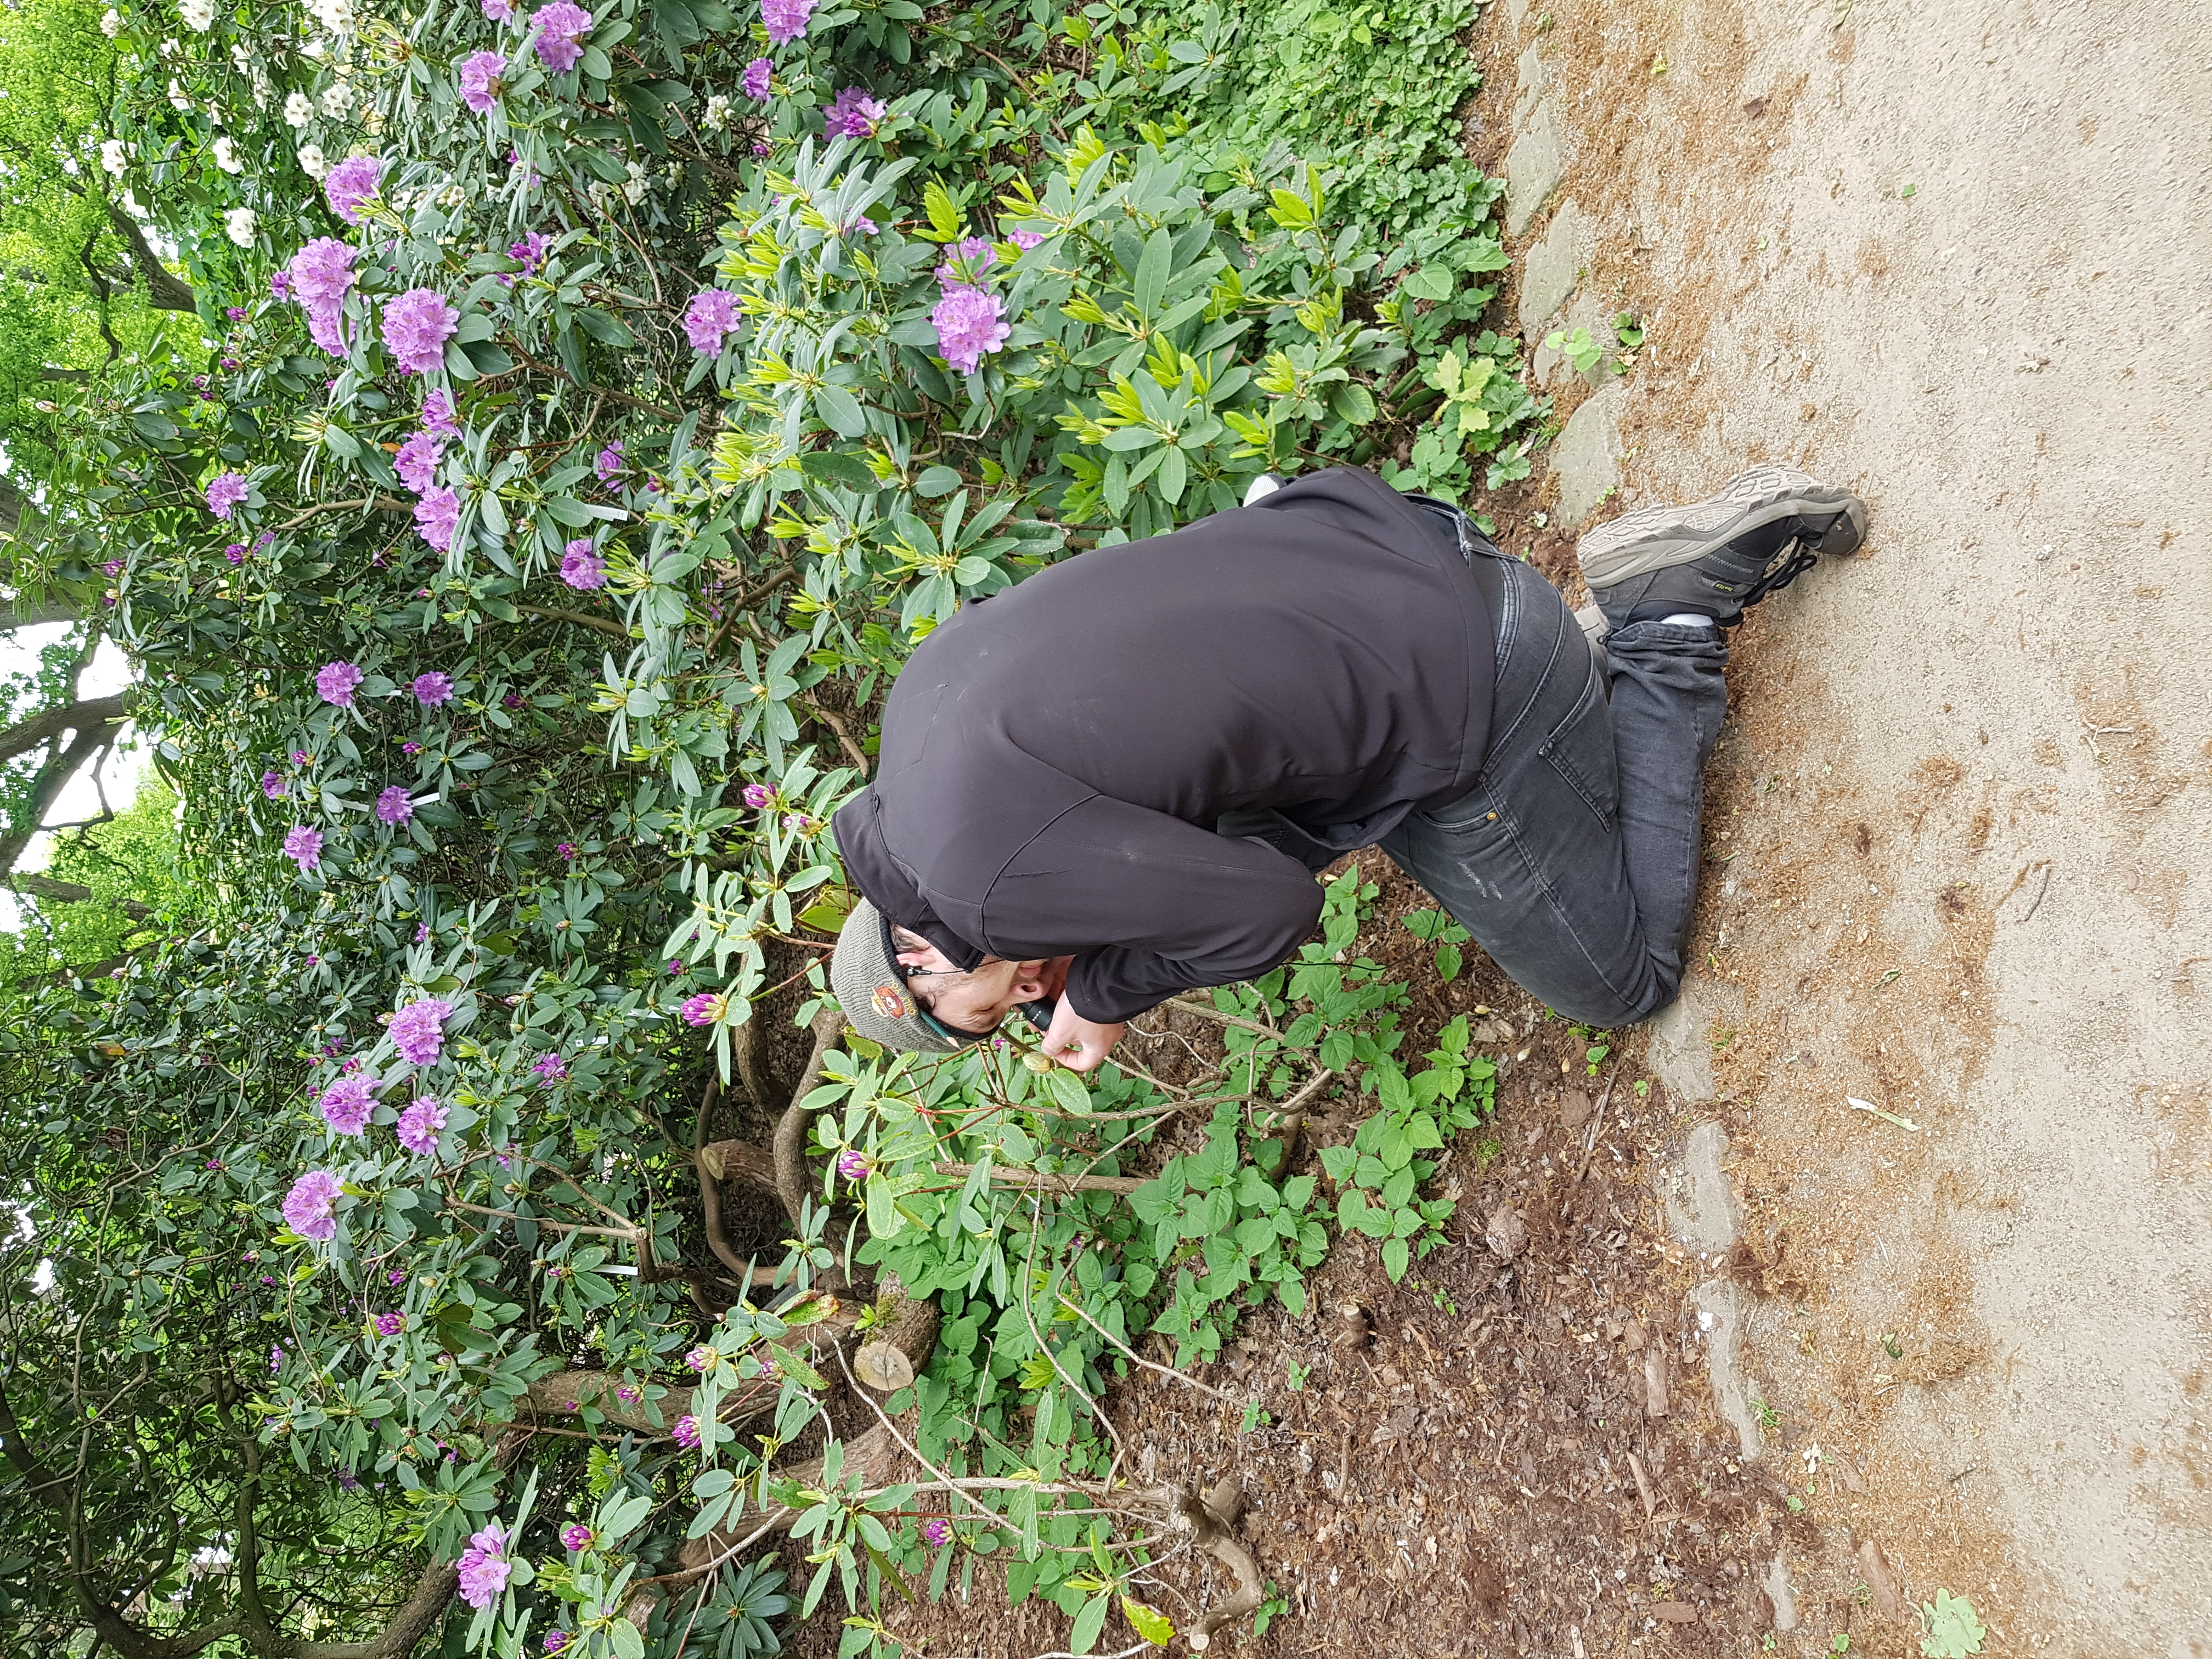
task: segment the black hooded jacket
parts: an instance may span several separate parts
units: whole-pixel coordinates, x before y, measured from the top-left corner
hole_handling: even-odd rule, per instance
[[[1316,922],[1322,898],[1309,866],[1376,840],[1413,809],[1445,804],[1471,789],[1484,757],[1495,670],[1493,623],[1449,526],[1367,472],[1345,467],[1296,481],[1251,507],[1219,513],[1172,534],[1086,552],[956,615],[919,646],[890,691],[876,781],[836,816],[835,832],[852,882],[890,920],[929,939],[957,965],[1073,955],[1066,993],[1075,1012],[1097,1023],[1126,1020],[1181,990],[1254,977],[1285,960]]]

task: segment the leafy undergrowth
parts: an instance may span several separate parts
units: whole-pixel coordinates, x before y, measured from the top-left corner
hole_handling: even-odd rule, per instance
[[[1411,1152],[1413,1230],[1346,1228],[1299,1298],[1273,1296],[1180,1379],[1112,1364],[1102,1401],[1133,1480],[1203,1490],[1233,1474],[1250,1504],[1242,1530],[1270,1591],[1256,1630],[1240,1625],[1237,1650],[1260,1655],[1571,1652],[1701,1655],[1756,1646],[1772,1622],[1758,1581],[1778,1548],[1803,1547],[1811,1522],[1771,1468],[1744,1462],[1707,1396],[1689,1272],[1658,1226],[1650,1174],[1681,1125],[1662,1091],[1640,1090],[1602,1038],[1548,1016],[1471,949],[1464,973],[1439,977],[1425,897],[1371,853],[1351,879],[1372,897],[1349,957],[1407,991],[1393,1006],[1406,1047],[1474,1073],[1494,1068],[1495,1109]],[[1185,1631],[1230,1588],[1217,1564],[1167,1540],[1107,1575],[1085,1553],[1058,1582],[963,1526],[939,1558],[918,1549],[896,1562],[945,1600],[884,1598],[877,1627],[888,1651],[1017,1656],[1069,1650],[1069,1611],[1099,1602],[1095,1651],[1125,1650],[1145,1633],[1086,1585],[1106,1583]],[[1310,1121],[1283,1189],[1311,1182],[1314,1206],[1381,1206],[1396,1194],[1381,1174],[1401,1113],[1346,1103]],[[1133,1058],[1163,1081],[1218,1062],[1227,1028],[1174,1009],[1143,1021]],[[1202,1175],[1201,1191],[1236,1196],[1236,1185],[1214,1183],[1221,1126],[1184,1121],[1152,1135],[1158,1183]],[[788,1634],[797,1654],[835,1654],[851,1628],[826,1611]],[[1647,1373],[1656,1353],[1668,1396],[1665,1416],[1650,1415]],[[1154,1335],[1134,1351],[1167,1366],[1186,1342]],[[1854,1650],[1884,1651],[1872,1627],[1854,1632]],[[957,1519],[945,1499],[922,1493],[918,1508]],[[975,1350],[963,1353],[931,1369],[961,1372]],[[796,1545],[786,1558],[795,1576],[811,1571]],[[1413,1239],[1402,1273],[1390,1246]],[[1648,1512],[1631,1457],[1652,1490]]]

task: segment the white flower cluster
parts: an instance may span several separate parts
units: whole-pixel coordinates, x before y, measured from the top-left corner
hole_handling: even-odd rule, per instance
[[[215,16],[215,0],[179,0],[179,13],[183,22],[195,32],[206,33],[212,26]]]
[[[626,164],[629,179],[622,187],[623,194],[631,204],[640,204],[649,191],[650,183],[647,167],[641,161],[632,160]]]
[[[127,167],[128,149],[124,142],[118,139],[107,139],[100,145],[102,168],[112,176],[120,178]]]
[[[297,153],[297,159],[300,166],[309,176],[319,180],[324,178],[329,170],[330,165],[322,149],[312,142],[301,146]]]
[[[353,97],[352,89],[344,82],[334,82],[321,94],[320,102],[324,113],[334,118],[343,118],[350,109]]]
[[[283,116],[288,124],[296,129],[304,128],[313,118],[314,108],[312,100],[303,92],[295,90],[287,95],[283,108]]]
[[[254,245],[257,223],[255,211],[250,208],[242,207],[228,210],[225,216],[226,232],[231,242],[242,248],[251,248]]]
[[[343,35],[351,31],[356,21],[352,0],[307,0],[307,9],[332,33]]]
[[[171,77],[167,97],[173,106],[181,112],[190,112],[193,107],[191,100],[177,78]]]
[[[702,125],[709,131],[718,132],[726,131],[731,123],[731,100],[726,95],[714,94],[709,97],[702,118]]]
[[[212,148],[214,160],[218,167],[227,173],[236,175],[243,173],[243,164],[237,155],[234,143],[229,136],[226,134],[216,137]]]
[[[104,35],[112,40],[118,38],[125,27],[125,21],[120,14],[115,8],[110,7],[102,16],[99,25]]]

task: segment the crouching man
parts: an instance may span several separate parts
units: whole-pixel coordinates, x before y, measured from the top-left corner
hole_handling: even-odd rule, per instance
[[[1756,466],[1701,503],[1637,510],[1583,538],[1578,556],[1602,621],[1602,648],[1536,570],[1504,555],[1460,513],[1344,467],[1271,489],[1173,534],[1085,553],[957,614],[921,644],[890,693],[875,781],[837,813],[834,829],[859,904],[832,960],[833,988],[854,1028],[896,1050],[950,1051],[987,1037],[1018,1006],[1046,1029],[1045,1050],[1079,1072],[1103,1062],[1130,1019],[1179,992],[1259,976],[1286,959],[1316,923],[1322,897],[1313,875],[1346,851],[1378,844],[1458,921],[1513,980],[1564,1016],[1603,1028],[1647,1019],[1675,998],[1699,867],[1702,774],[1725,712],[1725,634],[1744,611],[1818,561],[1859,547],[1867,510],[1857,496],[1780,466]]]

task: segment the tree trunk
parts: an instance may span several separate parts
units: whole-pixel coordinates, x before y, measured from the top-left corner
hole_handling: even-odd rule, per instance
[[[197,314],[199,306],[193,288],[167,270],[146,240],[143,228],[119,206],[110,203],[107,211],[111,223],[128,245],[139,273],[148,283],[150,304],[155,308]]]

